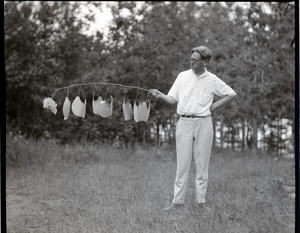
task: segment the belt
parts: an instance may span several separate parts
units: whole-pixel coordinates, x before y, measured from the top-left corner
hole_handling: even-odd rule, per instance
[[[192,115],[180,115],[181,117],[188,118],[204,118],[209,116],[211,115],[206,116],[202,116]]]

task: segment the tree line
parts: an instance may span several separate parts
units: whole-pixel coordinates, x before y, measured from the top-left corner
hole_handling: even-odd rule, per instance
[[[151,110],[148,122],[125,121],[122,110],[122,103],[126,90],[130,101],[142,101],[147,97],[147,92],[101,85],[83,87],[82,98],[87,98],[86,118],[82,119],[70,114],[69,120],[63,121],[62,106],[67,93],[65,90],[58,91],[54,98],[59,112],[55,116],[42,108],[43,99],[50,96],[57,88],[77,83],[108,82],[141,87],[147,89],[156,88],[167,94],[179,72],[190,68],[189,60],[191,48],[202,44],[212,49],[213,56],[207,69],[214,73],[234,89],[238,95],[231,104],[213,113],[215,128],[215,141],[220,145],[227,143],[243,150],[251,147],[255,153],[258,145],[258,135],[262,135],[262,139],[267,149],[278,153],[294,144],[295,78],[295,2],[251,2],[247,8],[232,2],[210,2],[200,5],[193,2],[146,2],[142,4],[135,2],[110,2],[113,19],[106,39],[102,31],[90,36],[84,33],[89,23],[95,21],[95,14],[86,14],[81,18],[76,17],[81,11],[81,2],[6,1],[4,8],[4,22],[6,93],[6,108],[7,130],[17,132],[36,139],[49,135],[63,143],[78,141],[104,142],[111,143],[117,138],[126,145],[138,143],[161,145],[162,133],[169,135],[163,139],[174,143],[175,124],[177,120],[176,107],[151,99]],[[113,114],[108,120],[93,114],[92,105],[93,92],[104,97],[108,89],[114,98],[114,107]],[[79,87],[69,88],[68,96],[72,101],[79,92]],[[102,10],[103,2],[90,2],[85,4]],[[282,136],[288,127],[292,127],[292,136],[286,139]],[[119,13],[125,10],[129,13],[125,16]]]

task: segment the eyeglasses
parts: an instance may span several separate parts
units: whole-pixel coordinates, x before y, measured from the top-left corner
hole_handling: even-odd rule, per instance
[[[199,59],[190,59],[191,63],[193,63],[193,64],[201,60]]]

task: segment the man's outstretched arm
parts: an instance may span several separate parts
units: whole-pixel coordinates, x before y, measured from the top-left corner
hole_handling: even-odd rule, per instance
[[[165,94],[161,92],[156,89],[150,89],[151,94],[156,98],[158,99],[162,99],[165,102],[169,104],[175,104],[177,102],[172,96],[166,95]]]

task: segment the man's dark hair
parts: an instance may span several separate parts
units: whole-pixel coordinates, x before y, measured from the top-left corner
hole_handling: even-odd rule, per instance
[[[191,53],[196,52],[198,52],[200,55],[202,60],[206,60],[205,59],[209,61],[212,55],[212,51],[206,47],[201,45],[201,46],[196,47],[191,50]]]

